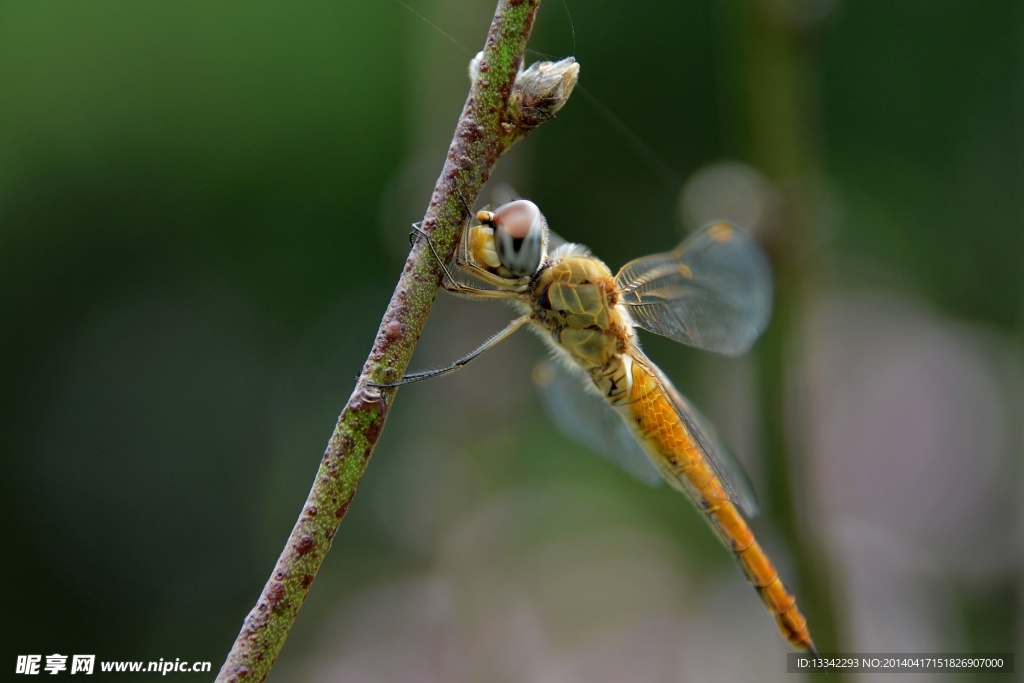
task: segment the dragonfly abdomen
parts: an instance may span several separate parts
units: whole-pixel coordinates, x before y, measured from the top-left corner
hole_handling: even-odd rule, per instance
[[[798,609],[795,596],[790,592],[782,581],[774,565],[755,539],[753,533],[737,508],[731,501],[723,500],[709,506],[704,510],[710,524],[722,540],[729,545],[748,580],[755,588],[769,612],[773,614],[782,633],[794,646],[810,650],[814,647],[807,626],[806,619]]]
[[[658,377],[641,363],[633,361],[632,366],[632,386],[629,402],[620,406],[620,411],[650,452],[668,481],[687,494],[705,515],[716,534],[733,553],[750,583],[755,587],[766,607],[775,617],[782,634],[795,646],[814,651],[805,619],[797,607],[795,598],[782,582],[774,565],[756,541],[751,529],[730,497],[718,475],[713,471],[694,436],[679,416],[671,399]]]

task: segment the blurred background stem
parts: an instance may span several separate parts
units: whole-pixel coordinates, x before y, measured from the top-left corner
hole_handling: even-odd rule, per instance
[[[813,523],[818,513],[815,499],[810,492],[809,459],[798,435],[808,433],[803,423],[809,398],[799,363],[806,357],[803,335],[807,297],[816,276],[815,248],[824,202],[824,178],[817,126],[816,67],[814,41],[817,18],[797,14],[806,2],[733,2],[727,24],[731,46],[743,78],[734,97],[740,104],[735,137],[742,141],[740,154],[769,179],[780,196],[778,210],[765,227],[764,241],[772,260],[776,290],[772,325],[758,347],[761,402],[765,450],[766,511],[793,553],[798,600],[807,615],[812,635],[820,652],[841,652],[831,579],[824,553],[824,540]],[[835,671],[826,679],[834,683],[843,677]]]

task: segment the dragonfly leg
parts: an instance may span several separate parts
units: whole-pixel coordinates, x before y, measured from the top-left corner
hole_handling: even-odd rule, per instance
[[[420,223],[413,223],[409,237],[411,245],[421,237],[425,239],[434,258],[441,267],[445,275],[441,285],[445,291],[468,298],[508,298],[507,294],[499,291],[480,288],[467,285],[455,279],[444,262],[440,257],[433,241],[429,235],[420,227]]]
[[[470,205],[462,193],[460,188],[456,187],[457,191],[459,197],[463,204],[467,212],[468,216],[472,217],[474,214]]]
[[[491,337],[469,354],[444,367],[430,370],[416,372],[405,375],[401,380],[391,383],[369,383],[373,387],[390,388],[423,381],[450,374],[460,369],[483,353],[508,337],[531,320],[531,316],[526,315],[512,321],[509,325]]]
[[[453,280],[445,262],[439,255],[432,239],[421,227],[421,222],[415,222],[410,225],[413,229],[409,235],[410,246],[414,245],[417,240],[421,237],[425,239],[434,258],[441,267],[447,277]]]

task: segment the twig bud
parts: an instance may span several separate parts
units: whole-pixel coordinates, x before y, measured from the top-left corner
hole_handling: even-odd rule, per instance
[[[535,63],[518,75],[513,88],[511,102],[513,113],[520,128],[531,129],[552,118],[564,106],[577,82],[580,67],[572,56],[557,62],[544,61]]]

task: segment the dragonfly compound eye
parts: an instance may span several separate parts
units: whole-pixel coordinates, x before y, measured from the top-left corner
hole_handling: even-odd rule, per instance
[[[517,200],[501,206],[495,211],[493,221],[496,252],[502,265],[517,277],[524,277],[532,275],[540,265],[543,256],[545,227],[543,217],[535,204],[527,200]]]

